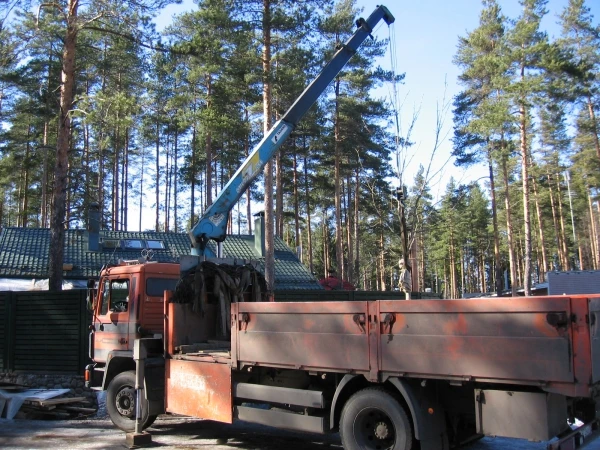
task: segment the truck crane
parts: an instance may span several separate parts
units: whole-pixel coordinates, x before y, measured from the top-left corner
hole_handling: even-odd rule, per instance
[[[288,302],[246,301],[232,302],[223,314],[222,304],[208,300],[200,312],[194,306],[207,291],[190,289],[183,295],[171,292],[180,278],[180,263],[130,263],[102,269],[99,284],[91,283],[89,297],[93,299],[93,322],[90,329],[90,357],[93,362],[85,370],[86,386],[106,392],[107,410],[115,426],[127,432],[134,445],[137,432],[150,426],[159,414],[172,413],[227,423],[237,420],[312,433],[338,432],[345,450],[444,450],[486,435],[545,441],[559,435],[549,448],[557,450],[574,448],[588,438],[600,425],[600,295],[495,299],[395,301],[377,299],[361,301],[318,301]],[[196,258],[211,256],[208,241],[223,242],[228,212],[315,101],[381,19],[390,24],[395,18],[381,5],[365,20],[358,20],[358,29],[253,151],[190,233]],[[228,337],[217,333],[219,316],[228,323]],[[570,427],[578,419],[585,425],[572,431]]]
[[[393,23],[395,18],[385,6],[378,6],[366,20],[361,18],[356,21],[357,27],[354,33],[336,52],[333,57],[320,73],[306,88],[282,117],[275,124],[252,151],[234,174],[213,203],[207,209],[190,231],[189,235],[192,242],[192,254],[201,256],[210,257],[221,256],[214,254],[207,244],[211,240],[221,243],[226,237],[226,229],[229,213],[244,192],[256,178],[289,136],[302,118],[355,53],[360,46],[371,34],[376,25],[382,20],[389,25]]]

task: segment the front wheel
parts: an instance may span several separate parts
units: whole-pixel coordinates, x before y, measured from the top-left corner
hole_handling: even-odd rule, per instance
[[[340,422],[340,434],[344,450],[411,450],[413,442],[413,435],[409,419],[404,409],[392,395],[384,389],[375,387],[364,389],[354,394],[346,403],[342,411]]]
[[[136,404],[135,375],[135,371],[129,371],[118,374],[110,383],[107,391],[106,404],[107,410],[111,419],[115,426],[126,432],[131,432],[135,431],[136,415]],[[142,420],[141,424],[143,429],[147,428],[153,423],[157,416],[155,415],[149,415],[148,401],[143,398],[142,405]]]

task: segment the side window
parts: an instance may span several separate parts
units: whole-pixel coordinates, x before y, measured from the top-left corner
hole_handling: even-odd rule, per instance
[[[110,310],[116,312],[124,312],[128,311],[129,293],[129,280],[110,280]]]
[[[162,299],[164,295],[164,291],[167,290],[174,291],[175,287],[179,280],[178,279],[158,278],[148,278],[146,281],[146,295],[153,297],[159,297]]]
[[[108,308],[110,296],[110,282],[106,279],[103,286],[102,298],[102,302],[100,310],[100,315],[106,315],[108,312]]]
[[[100,315],[106,315],[109,311],[114,312],[124,312],[128,311],[129,293],[129,280],[104,280],[100,311]]]

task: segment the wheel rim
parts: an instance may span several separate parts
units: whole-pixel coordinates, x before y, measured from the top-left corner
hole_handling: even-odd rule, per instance
[[[135,390],[130,387],[125,387],[119,391],[116,396],[115,401],[117,411],[123,416],[133,418],[135,414]]]
[[[392,421],[388,415],[380,409],[372,407],[362,409],[356,416],[353,426],[353,433],[357,443],[361,449],[376,450],[388,450],[394,447],[396,439],[396,431]]]

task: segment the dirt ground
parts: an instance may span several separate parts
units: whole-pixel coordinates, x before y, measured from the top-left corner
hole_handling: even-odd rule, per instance
[[[333,450],[342,449],[338,435],[319,435],[303,434],[280,430],[253,424],[239,423],[228,425],[207,421],[161,416],[149,430],[152,436],[152,448],[215,450]],[[126,449],[125,434],[114,427],[109,419],[96,419],[61,421],[7,420],[1,419],[0,424],[0,449]],[[497,438],[486,438],[468,446],[466,450],[541,450],[546,448],[546,444],[513,439]],[[581,450],[600,450],[600,437],[585,446]]]

